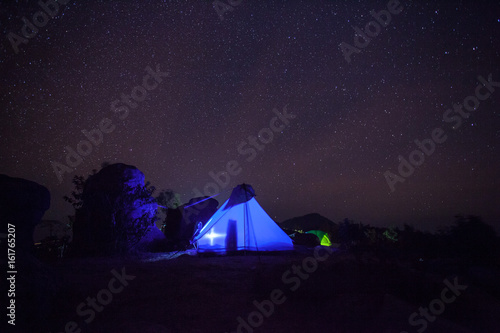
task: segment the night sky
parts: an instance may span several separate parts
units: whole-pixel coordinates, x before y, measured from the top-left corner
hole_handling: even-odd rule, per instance
[[[2,1],[0,5],[1,48],[0,57],[0,131],[1,149],[0,173],[35,181],[49,188],[53,203],[44,217],[66,221],[73,208],[61,199],[72,190],[73,175],[87,175],[104,162],[136,165],[157,189],[174,189],[186,202],[213,180],[209,172],[220,173],[229,165],[240,173],[229,176],[229,184],[217,191],[227,191],[216,198],[222,203],[235,185],[245,182],[255,187],[258,202],[277,221],[317,211],[337,223],[347,217],[357,222],[381,226],[411,224],[428,231],[452,223],[456,214],[473,214],[500,229],[499,118],[500,82],[479,89],[484,100],[473,106],[480,78],[500,81],[500,1],[449,1],[425,2],[363,1],[231,1],[235,6],[213,8],[213,1],[70,1],[48,9],[54,16],[36,14],[43,9],[34,1]],[[104,131],[101,144],[97,134],[92,145],[80,144],[79,150],[87,154],[80,163],[73,159],[73,168],[66,163],[67,147],[76,151],[85,134],[101,127]],[[398,177],[399,155],[420,165],[402,182],[395,181],[393,192],[386,179],[387,171]],[[377,21],[370,13],[389,9],[393,10],[390,21],[382,14],[380,23],[368,25],[369,43],[360,35],[355,49],[355,26],[363,30],[369,21]],[[411,153],[418,148],[414,140],[431,139],[436,128],[442,128],[432,154]],[[31,26],[35,15],[41,27],[35,32],[23,27],[23,16]],[[462,104],[469,95],[471,113],[453,104]],[[280,112],[290,114],[284,121],[274,117]],[[63,166],[60,180],[53,165]],[[339,45],[353,52],[346,57]]]

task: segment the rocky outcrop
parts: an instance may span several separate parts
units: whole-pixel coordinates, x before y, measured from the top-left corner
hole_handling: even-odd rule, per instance
[[[2,233],[9,232],[8,226],[15,231],[15,238],[15,242],[11,252],[14,266],[9,266],[8,270],[18,272],[14,274],[8,274],[8,278],[15,277],[7,283],[2,283],[1,294],[6,295],[11,288],[15,295],[15,317],[15,328],[21,331],[31,332],[41,327],[44,320],[51,310],[55,293],[54,283],[55,279],[49,269],[33,256],[33,229],[41,220],[45,212],[50,207],[50,194],[47,188],[32,181],[19,178],[14,178],[4,175],[0,175],[0,221]],[[5,316],[3,324],[10,318]],[[6,247],[1,247],[7,252]],[[4,244],[4,238],[0,242]]]
[[[2,225],[2,232],[6,232],[8,223],[16,225],[16,250],[20,252],[31,252],[33,248],[33,232],[35,227],[41,220],[45,212],[50,207],[50,194],[47,188],[32,181],[19,178],[13,178],[6,175],[0,175],[0,222]]]
[[[77,210],[74,225],[74,237],[73,246],[76,253],[82,255],[98,255],[116,252],[127,252],[136,246],[140,239],[153,224],[157,206],[155,199],[148,193],[144,186],[145,176],[140,170],[133,166],[117,163],[106,167],[88,178],[83,189],[82,198],[83,204],[81,209]]]
[[[198,223],[200,222],[204,225],[212,216],[216,212],[219,203],[216,199],[205,197],[196,197],[198,198],[193,198],[186,204],[180,206],[176,209],[168,209],[165,224],[164,232],[169,242],[177,248],[184,248],[188,246]]]
[[[183,206],[183,230],[185,235],[191,238],[198,222],[200,222],[204,225],[213,215],[217,210],[219,203],[216,199],[204,197],[200,197],[196,198],[192,198],[188,203],[189,204]]]

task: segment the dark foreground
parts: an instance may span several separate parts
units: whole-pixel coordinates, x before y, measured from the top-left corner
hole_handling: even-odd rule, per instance
[[[145,255],[129,258],[70,259],[49,265],[57,278],[57,296],[47,321],[39,325],[39,332],[138,332],[142,333],[187,332],[406,332],[500,332],[500,290],[498,283],[500,276],[497,269],[480,267],[460,268],[449,262],[415,263],[385,262],[366,256],[362,259],[340,252],[327,253],[323,248],[315,257],[313,253],[269,255],[256,256],[198,257],[184,254],[175,258],[170,254]]]

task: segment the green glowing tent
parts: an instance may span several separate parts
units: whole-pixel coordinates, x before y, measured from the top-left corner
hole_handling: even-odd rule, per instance
[[[320,230],[311,230],[306,232],[307,233],[316,235],[320,241],[320,245],[325,246],[332,246],[332,244],[328,236],[328,233],[325,232]]]

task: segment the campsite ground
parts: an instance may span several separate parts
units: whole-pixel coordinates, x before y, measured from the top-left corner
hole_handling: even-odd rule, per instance
[[[479,269],[458,276],[458,284],[468,286],[449,303],[433,301],[441,298],[446,278],[453,284],[453,275],[448,275],[442,264],[437,264],[435,269],[412,267],[411,263],[382,263],[369,256],[358,262],[351,254],[336,252],[329,254],[324,251],[318,253],[324,261],[315,260],[312,252],[274,255],[245,255],[218,257],[198,257],[185,254],[177,257],[167,253],[138,256],[134,258],[71,259],[49,264],[58,277],[58,297],[48,322],[53,332],[61,332],[68,321],[75,321],[83,332],[159,332],[233,332],[237,330],[239,316],[247,323],[249,314],[258,310],[252,302],[274,299],[277,303],[272,311],[268,302],[264,302],[268,317],[253,313],[250,318],[256,329],[241,323],[239,332],[415,332],[427,325],[425,332],[495,332],[500,325],[497,316],[500,312],[499,289],[496,285],[499,278],[498,271]],[[108,291],[113,269],[131,276],[122,290],[115,293],[101,292],[100,297],[107,302],[106,293],[112,295],[112,300],[87,324],[83,321],[90,318],[90,307],[81,307],[87,314],[78,316],[76,308],[89,297],[96,297],[102,289]],[[420,306],[429,307],[430,302],[435,307],[443,303],[442,313],[425,319],[419,315],[413,319],[420,321],[412,327],[407,320]],[[310,273],[294,271],[293,266],[305,266]],[[454,294],[444,294],[449,301]],[[120,289],[117,281],[113,288]]]

